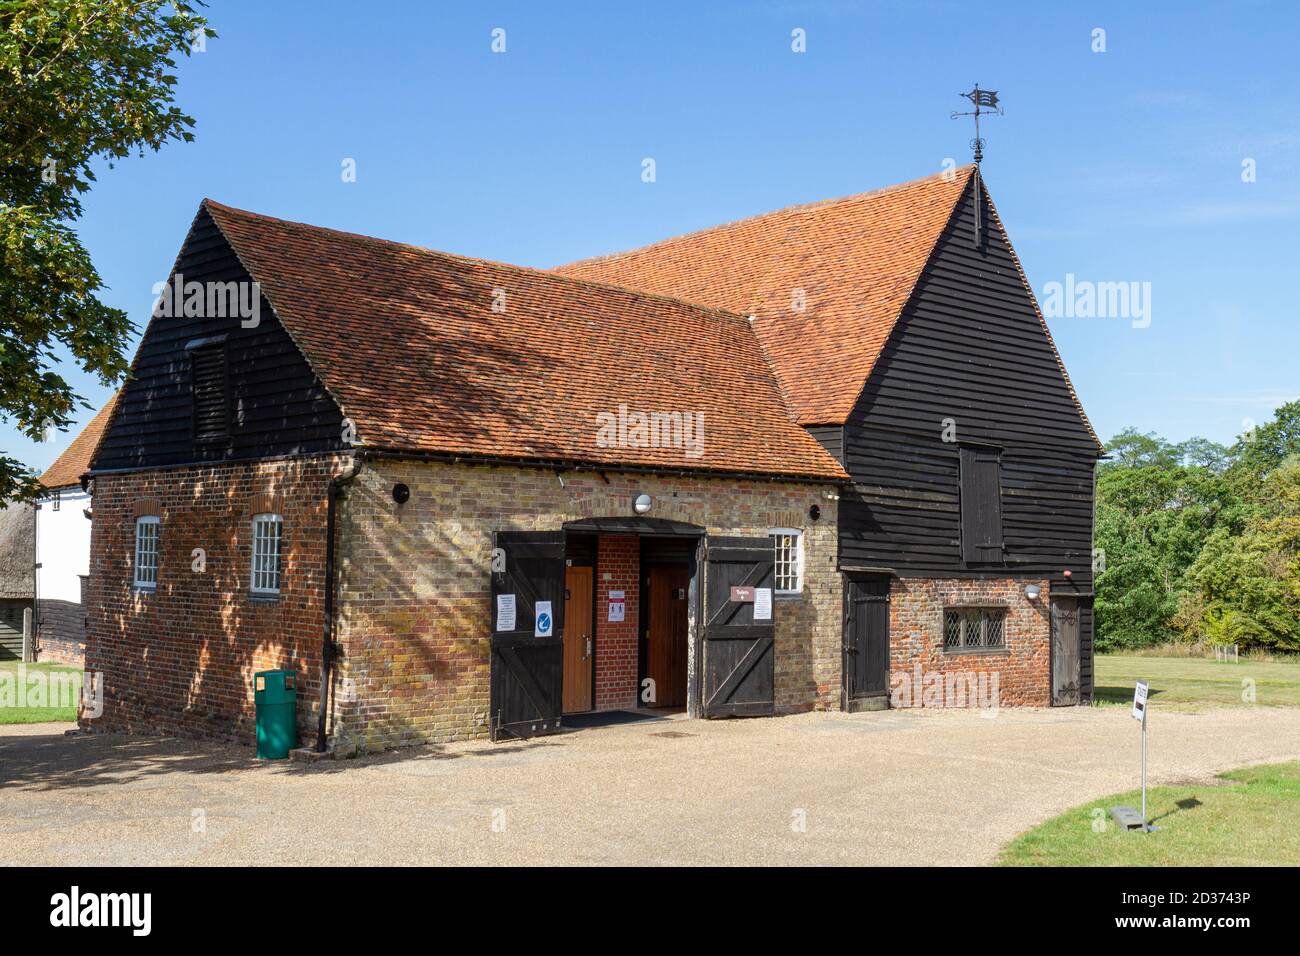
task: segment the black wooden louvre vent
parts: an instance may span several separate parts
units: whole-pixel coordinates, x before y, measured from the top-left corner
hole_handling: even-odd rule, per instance
[[[229,417],[227,395],[227,373],[226,350],[224,344],[208,344],[190,349],[190,356],[194,413],[194,434],[196,440],[204,441],[225,439],[229,431]]]

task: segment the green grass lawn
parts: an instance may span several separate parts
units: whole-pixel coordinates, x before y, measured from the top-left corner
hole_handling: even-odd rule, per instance
[[[1144,679],[1150,683],[1151,707],[1167,707],[1178,710],[1193,710],[1208,706],[1300,706],[1300,661],[1257,661],[1244,659],[1237,663],[1225,663],[1199,658],[1102,654],[1095,657],[1094,700],[1100,704],[1131,704],[1135,679]],[[1253,685],[1254,701],[1243,699],[1243,691]]]
[[[76,717],[75,694],[71,706],[17,706],[20,701],[18,687],[19,661],[0,661],[0,724],[20,724],[59,721],[74,721]],[[80,674],[81,668],[55,664],[23,664],[28,678],[35,674],[49,675],[57,673]],[[52,689],[47,689],[45,700],[47,704],[51,702]]]
[[[1140,790],[1119,794],[1073,809],[1016,838],[999,856],[999,866],[1203,866],[1300,865],[1300,761],[1241,769],[1221,775],[1215,784],[1154,788],[1148,791],[1148,819],[1161,829],[1151,833],[1129,832],[1118,828],[1109,816],[1109,808],[1118,804],[1140,809]],[[1099,819],[1105,826],[1099,830],[1093,828]]]

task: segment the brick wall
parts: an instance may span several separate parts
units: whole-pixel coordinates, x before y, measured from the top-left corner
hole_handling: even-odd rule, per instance
[[[995,677],[999,705],[1050,705],[1050,598],[1047,580],[1003,579],[979,580],[894,579],[891,589],[890,622],[890,654],[891,702],[893,706],[971,706],[984,702],[984,697],[964,695],[958,677],[971,677],[991,691]],[[1005,650],[982,653],[953,654],[944,652],[943,617],[945,607],[994,606],[1006,608]],[[1037,583],[1042,590],[1038,599],[1032,602],[1023,594],[1026,584]]]
[[[91,729],[173,733],[251,740],[254,726],[253,673],[270,668],[294,669],[299,676],[299,727],[307,738],[314,732],[323,619],[326,497],[329,478],[344,469],[347,460],[325,456],[276,462],[180,468],[98,477],[94,483],[86,668],[104,674],[104,713],[99,719],[82,723]],[[252,516],[264,510],[283,514],[282,591],[277,599],[254,598],[249,594]],[[133,589],[135,517],[146,512],[160,514],[160,560],[156,592]],[[204,570],[194,571],[194,548],[206,554]]]
[[[551,470],[388,461],[367,461],[341,509],[340,553],[346,555],[341,578],[339,636],[344,648],[335,716],[339,749],[372,749],[423,741],[444,741],[485,735],[489,696],[489,557],[494,530],[559,530],[564,522],[590,516],[631,516],[631,499],[641,491],[654,496],[653,516],[697,524],[716,534],[765,536],[770,527],[805,528],[805,593],[801,599],[776,603],[776,701],[782,711],[838,707],[842,602],[836,558],[836,510],[821,486],[713,479],[565,473],[563,487]],[[624,675],[598,692],[598,707],[625,700],[629,687],[635,695],[635,632],[638,610],[628,605],[628,632],[603,630],[618,655],[629,649],[630,686]],[[411,500],[398,506],[390,495],[397,481],[410,486]],[[636,561],[635,538],[613,551]],[[821,505],[822,519],[812,524],[806,515],[811,504]],[[630,602],[638,590],[631,574],[625,588]],[[611,550],[603,540],[602,558]]]
[[[636,706],[638,690],[638,626],[640,607],[640,539],[635,536],[602,535],[599,539],[596,574],[596,691],[595,710]],[[626,603],[624,622],[609,622],[606,612],[610,590],[624,590]]]

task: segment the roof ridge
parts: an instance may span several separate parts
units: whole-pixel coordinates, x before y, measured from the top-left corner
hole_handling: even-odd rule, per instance
[[[543,278],[549,281],[590,288],[610,290],[642,300],[668,302],[749,326],[748,316],[678,297],[636,289],[614,283],[568,276],[549,269],[521,265],[497,260],[434,249],[405,242],[276,217],[228,205],[206,197],[202,201],[201,206],[215,207],[221,211],[260,220],[387,246],[394,246],[439,259],[478,264]]]
[[[975,168],[973,163],[918,178],[889,185],[873,190],[783,207],[671,236],[642,245],[614,252],[566,262],[556,266],[556,270],[565,269],[598,263],[615,261],[625,256],[658,248],[682,241],[691,240],[707,234],[722,232],[745,225],[787,214],[808,212],[827,207],[865,200],[931,183],[935,179],[950,177],[944,181],[955,182],[959,176],[969,177]]]

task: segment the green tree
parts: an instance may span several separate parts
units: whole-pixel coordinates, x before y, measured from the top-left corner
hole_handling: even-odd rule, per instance
[[[1098,467],[1096,543],[1105,552],[1106,564],[1096,583],[1097,646],[1101,649],[1142,646],[1176,639],[1300,650],[1300,401],[1280,406],[1273,419],[1241,438],[1230,450],[1198,437],[1174,446],[1155,435],[1126,430],[1117,435],[1110,449],[1114,457]]]
[[[173,105],[175,59],[215,36],[195,9],[205,4],[159,0],[0,0],[0,323],[0,417],[14,421],[23,433],[36,440],[52,429],[66,429],[77,406],[87,406],[57,370],[61,351],[108,386],[121,378],[129,364],[122,348],[134,328],[123,311],[105,306],[97,297],[104,285],[72,227],[83,211],[80,199],[95,180],[94,165],[157,149],[170,140],[192,140],[193,120]],[[0,504],[36,493],[35,475],[15,459],[0,452]]]

